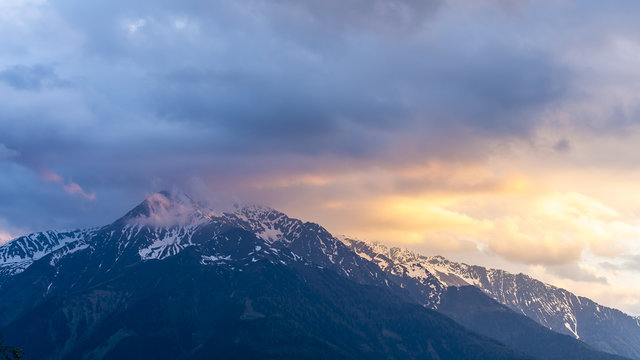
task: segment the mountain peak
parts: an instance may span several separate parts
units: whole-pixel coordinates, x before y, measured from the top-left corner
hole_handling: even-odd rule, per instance
[[[180,226],[212,221],[218,218],[233,215],[241,219],[268,219],[273,220],[287,217],[284,213],[267,206],[255,204],[246,205],[235,204],[233,210],[223,211],[216,210],[207,205],[207,201],[202,201],[193,198],[184,192],[163,190],[158,192],[148,194],[142,202],[116,222],[132,223],[154,227],[165,227]]]
[[[143,202],[127,213],[124,217],[120,219],[128,223],[142,224],[154,227],[168,227],[192,223],[203,218],[199,206],[187,195],[183,193],[172,193],[168,191],[161,191],[152,194],[148,194]]]
[[[235,213],[251,217],[270,217],[268,216],[274,217],[285,216],[285,214],[275,209],[268,206],[256,204],[251,204],[247,205],[237,205]]]

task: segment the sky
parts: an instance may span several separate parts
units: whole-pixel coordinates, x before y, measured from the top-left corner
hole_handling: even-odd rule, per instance
[[[640,315],[640,149],[640,33],[639,1],[561,0],[265,0],[155,1],[0,0],[0,242],[34,231],[104,225],[119,217],[155,190],[179,189],[223,208],[235,202],[262,203],[324,226],[333,233],[407,247],[425,254],[443,254],[451,259],[524,273],[635,315]]]

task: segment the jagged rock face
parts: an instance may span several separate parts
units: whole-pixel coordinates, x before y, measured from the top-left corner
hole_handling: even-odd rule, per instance
[[[402,250],[398,248],[388,248],[382,245],[373,243],[369,243],[343,238],[342,241],[361,257],[378,265],[394,283],[407,292],[410,297],[415,301],[427,307],[436,309],[440,299],[440,297],[448,285],[442,282],[431,273],[424,265],[419,262],[414,254]]]
[[[543,283],[524,274],[512,274],[502,270],[492,269],[453,262],[439,256],[423,256],[404,249],[387,247],[383,245],[345,238],[343,242],[361,256],[374,262],[402,287],[411,289],[415,296],[422,297],[421,303],[437,310],[441,295],[449,285],[457,287],[468,285],[472,285],[480,289],[491,298],[557,332],[569,335],[603,351],[633,358],[640,359],[640,321],[617,310],[602,306],[589,299],[577,296],[565,290]]]

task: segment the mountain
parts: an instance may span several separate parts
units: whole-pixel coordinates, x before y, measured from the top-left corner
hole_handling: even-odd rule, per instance
[[[396,284],[422,298],[421,303],[429,308],[438,309],[442,307],[442,297],[447,291],[448,287],[474,286],[493,299],[518,313],[523,314],[550,329],[563,334],[569,335],[599,350],[635,359],[640,359],[640,322],[618,310],[602,306],[587,298],[577,296],[565,290],[549,285],[523,274],[512,274],[502,270],[490,269],[453,262],[439,256],[424,256],[396,247],[390,248],[380,244],[344,238],[343,242],[365,259],[375,262]]]
[[[496,341],[470,331],[443,315],[407,301],[395,293],[395,287],[386,285],[386,276],[373,264],[358,256],[316,224],[291,219],[271,209],[251,207],[225,214],[206,212],[182,199],[173,199],[167,194],[155,194],[116,222],[98,229],[75,232],[73,237],[49,233],[50,243],[40,242],[40,250],[13,252],[26,239],[42,239],[46,235],[34,234],[5,245],[8,255],[2,266],[16,270],[10,275],[6,275],[0,288],[0,329],[6,341],[24,348],[27,359],[202,359],[206,358],[241,359],[532,359]],[[18,268],[12,265],[19,260],[26,265]]]
[[[77,241],[83,238],[91,235],[93,230],[79,230],[64,232],[48,231],[29,235],[18,238],[0,247],[0,284],[14,275],[23,271],[35,261],[50,253],[62,248],[66,245]]]
[[[163,193],[154,194],[115,222],[100,228],[63,233],[34,234],[0,246],[0,254],[11,254],[0,266],[7,269],[0,279],[0,329],[8,342],[25,347],[28,357],[40,359],[105,359],[168,358],[172,359],[225,358],[274,358],[521,359],[532,357],[542,359],[621,359],[595,350],[572,338],[552,332],[488,298],[484,293],[464,291],[459,297],[435,276],[397,276],[388,268],[400,266],[388,258],[384,267],[375,253],[373,259],[352,248],[353,243],[340,241],[319,225],[294,219],[268,207],[248,206],[229,212],[210,211],[186,196]],[[19,251],[27,239],[57,238],[32,244],[32,251]],[[496,320],[487,326],[486,317]]]
[[[514,311],[483,294],[482,291],[473,286],[452,286],[447,288],[442,295],[438,307],[438,311],[454,319],[467,328],[488,336],[530,355],[540,359],[556,360],[577,359],[585,360],[594,359],[622,359],[614,354],[608,355],[594,351],[590,346],[567,335],[562,335],[542,326],[531,319]]]

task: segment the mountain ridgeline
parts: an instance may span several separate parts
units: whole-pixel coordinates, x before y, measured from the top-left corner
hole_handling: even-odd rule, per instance
[[[502,270],[490,269],[453,262],[439,256],[424,256],[399,248],[390,248],[380,244],[344,238],[343,242],[363,257],[377,263],[393,281],[403,288],[423,298],[422,304],[430,308],[442,310],[441,297],[449,287],[473,286],[481,290],[486,295],[517,313],[525,316],[552,330],[579,339],[597,349],[635,359],[640,359],[640,321],[618,310],[599,305],[590,299],[575,295],[565,290],[549,285],[523,274],[512,274]]]
[[[408,271],[403,274],[391,268],[409,270],[408,265],[384,252],[377,245],[336,238],[317,224],[296,220],[270,208],[251,206],[224,213],[207,210],[187,197],[163,192],[152,195],[121,218],[103,227],[66,232],[49,231],[18,238],[0,247],[0,331],[7,342],[25,349],[25,359],[366,359],[624,359],[612,353],[638,358],[634,353],[622,351],[635,345],[614,331],[606,335],[619,340],[618,344],[605,339],[609,349],[552,331],[535,318],[502,302],[491,293],[458,275],[443,272],[432,274],[425,267],[424,276]]]

